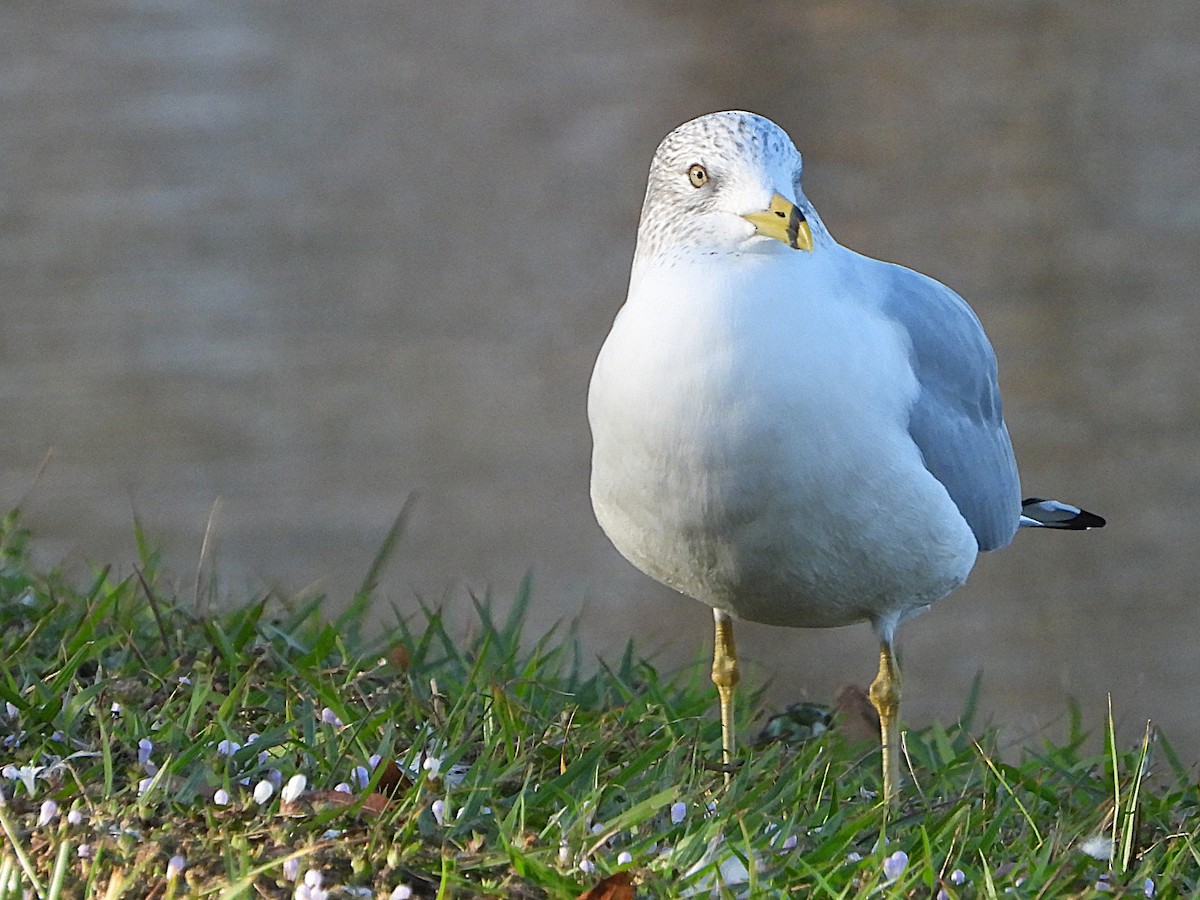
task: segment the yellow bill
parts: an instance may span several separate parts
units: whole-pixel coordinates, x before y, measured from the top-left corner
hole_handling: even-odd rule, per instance
[[[810,227],[799,208],[776,192],[766,210],[746,214],[742,217],[755,226],[757,234],[778,240],[792,248],[811,252],[813,248],[813,240]]]

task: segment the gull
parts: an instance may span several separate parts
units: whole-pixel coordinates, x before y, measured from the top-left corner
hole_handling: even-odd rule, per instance
[[[728,783],[734,756],[733,690],[739,679],[733,619],[816,629],[869,621],[880,643],[879,668],[868,694],[881,720],[883,802],[891,806],[898,796],[900,676],[893,648],[897,627],[965,582],[979,552],[1007,546],[1020,526],[1078,530],[1104,526],[1103,518],[1061,501],[1021,497],[1017,467],[1002,412],[995,355],[976,315],[958,294],[924,274],[859,254],[835,242],[801,188],[801,156],[781,127],[754,113],[726,110],[681,124],[663,140],[652,159],[627,297],[597,357],[587,399],[593,446],[590,490],[596,518],[616,549],[642,573],[713,608],[715,629],[712,675],[720,700],[723,769]]]

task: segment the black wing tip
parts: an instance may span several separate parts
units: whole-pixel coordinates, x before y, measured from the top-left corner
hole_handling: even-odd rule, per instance
[[[1060,501],[1034,497],[1022,501],[1022,515],[1031,519],[1041,526],[1069,530],[1085,530],[1104,527],[1107,523],[1104,517]]]
[[[1075,530],[1085,530],[1095,528],[1103,528],[1107,523],[1106,518],[1082,509],[1073,521],[1065,527]]]

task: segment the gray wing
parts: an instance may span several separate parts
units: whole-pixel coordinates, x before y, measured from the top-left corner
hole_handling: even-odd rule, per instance
[[[882,310],[906,329],[911,340],[911,354],[920,392],[912,410],[909,431],[923,455],[927,469],[943,484],[972,530],[982,551],[1008,545],[1018,527],[1021,511],[1019,478],[1010,440],[1003,418],[995,355],[978,319],[963,299],[943,285],[919,273],[889,264],[884,274],[890,288]]]

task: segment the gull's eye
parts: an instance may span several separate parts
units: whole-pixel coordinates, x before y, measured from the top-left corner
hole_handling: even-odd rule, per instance
[[[704,186],[709,180],[709,176],[706,169],[701,164],[692,164],[688,170],[688,178],[693,187],[700,188]]]

